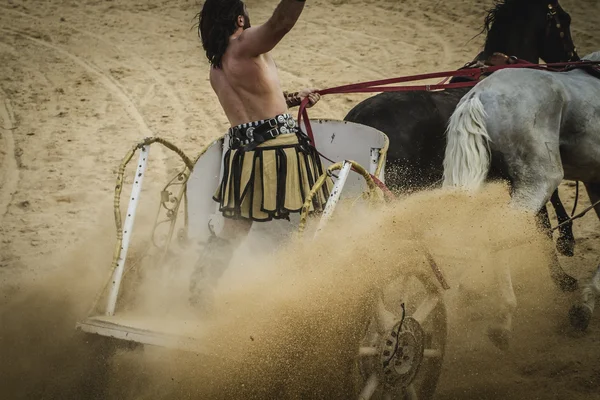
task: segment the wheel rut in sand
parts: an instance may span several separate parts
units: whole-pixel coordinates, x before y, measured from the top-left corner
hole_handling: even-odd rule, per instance
[[[160,85],[167,93],[164,94],[169,98],[169,103],[176,109],[178,119],[187,111],[181,101],[181,99],[175,91],[171,89],[169,85],[159,71],[155,68],[147,61],[134,52],[126,51],[119,46],[103,36],[84,31],[75,27],[70,24],[67,25],[63,24],[61,28],[72,31],[80,35],[84,35],[97,41],[100,45],[113,48],[118,52],[119,58],[128,57],[130,61],[139,65],[145,74],[149,76],[155,83]],[[46,22],[42,18],[9,8],[0,5],[0,9],[3,11],[42,22]]]
[[[13,132],[16,128],[16,122],[10,100],[4,91],[0,87],[0,135],[2,146],[0,153],[1,160],[0,167],[0,221],[8,211],[14,193],[17,187],[19,176],[18,165],[15,150]]]
[[[94,33],[87,31],[69,18],[59,23],[25,12],[13,9],[0,4],[0,9],[10,14],[44,24],[35,26],[36,31],[44,32],[42,38],[51,38],[53,43],[57,42],[54,38],[59,34],[68,34],[69,49],[81,46],[78,41],[92,39],[94,43],[83,46],[102,49],[86,54],[78,51],[77,56],[100,70],[106,71],[115,68],[135,69],[135,75],[148,85],[148,89],[144,89],[142,94],[137,95],[139,106],[149,106],[150,111],[137,109],[148,117],[146,121],[159,130],[158,134],[166,139],[177,138],[177,143],[185,151],[195,152],[197,147],[196,143],[197,139],[204,140],[213,136],[212,132],[219,132],[223,127],[213,117],[213,110],[207,109],[196,101],[183,98],[177,83],[181,83],[181,77],[171,75],[172,70],[158,67],[160,60],[152,60],[142,55],[143,45],[129,46],[120,44],[118,29],[111,35],[103,34],[101,27],[89,27]],[[141,20],[140,27],[156,24],[166,24],[164,19],[152,18],[127,11],[119,11],[117,18],[135,18]],[[138,44],[150,34],[159,39],[165,35],[131,26],[127,31],[139,34]],[[210,123],[211,127],[206,134],[192,129],[199,121],[203,124]],[[27,35],[31,25],[5,24]],[[119,86],[125,94],[125,89],[134,89],[127,83]],[[115,84],[120,84],[107,72],[107,78],[112,79]],[[193,150],[189,149],[185,144],[192,144]],[[64,43],[62,48],[66,48],[68,44]],[[159,102],[160,111],[156,111]],[[174,166],[170,162],[169,169]],[[154,21],[149,25],[147,21]],[[33,38],[40,38],[34,34]],[[98,62],[102,61],[102,67]],[[168,116],[168,120],[163,119]]]
[[[105,87],[120,100],[127,114],[136,122],[139,127],[143,137],[151,137],[155,135],[148,125],[142,114],[132,99],[127,94],[125,90],[119,82],[89,62],[76,55],[71,52],[49,42],[35,37],[30,34],[14,29],[4,28],[0,28],[0,31],[10,34],[20,36],[39,45],[53,50],[70,59],[76,64],[97,76]],[[159,150],[162,159],[165,160],[165,153],[161,147]],[[163,167],[162,175],[166,176],[166,172]]]

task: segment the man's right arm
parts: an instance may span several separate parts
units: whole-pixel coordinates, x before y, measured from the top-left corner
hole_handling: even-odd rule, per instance
[[[304,0],[281,0],[281,1],[268,21],[257,27],[252,27],[245,30],[238,38],[238,53],[248,57],[255,57],[268,52],[272,50],[294,26],[300,15],[304,7]]]

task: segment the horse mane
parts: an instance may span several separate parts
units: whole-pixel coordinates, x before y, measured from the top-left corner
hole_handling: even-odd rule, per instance
[[[493,24],[496,20],[505,18],[509,16],[514,13],[514,11],[525,3],[521,0],[496,0],[494,6],[488,9],[483,25],[481,33],[489,34]]]

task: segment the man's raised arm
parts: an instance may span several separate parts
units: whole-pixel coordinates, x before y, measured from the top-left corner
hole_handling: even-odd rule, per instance
[[[238,38],[239,43],[238,48],[239,54],[250,57],[255,57],[268,52],[272,50],[294,26],[304,8],[305,0],[281,0],[271,17],[264,24],[257,27],[251,27],[245,30]]]

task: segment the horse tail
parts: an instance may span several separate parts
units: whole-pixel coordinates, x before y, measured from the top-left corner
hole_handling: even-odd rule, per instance
[[[487,131],[485,118],[487,114],[478,94],[464,96],[449,120],[447,132],[447,143],[444,161],[444,187],[453,186],[460,186],[470,189],[476,189],[484,182],[490,167],[490,157],[489,144],[491,140]]]

